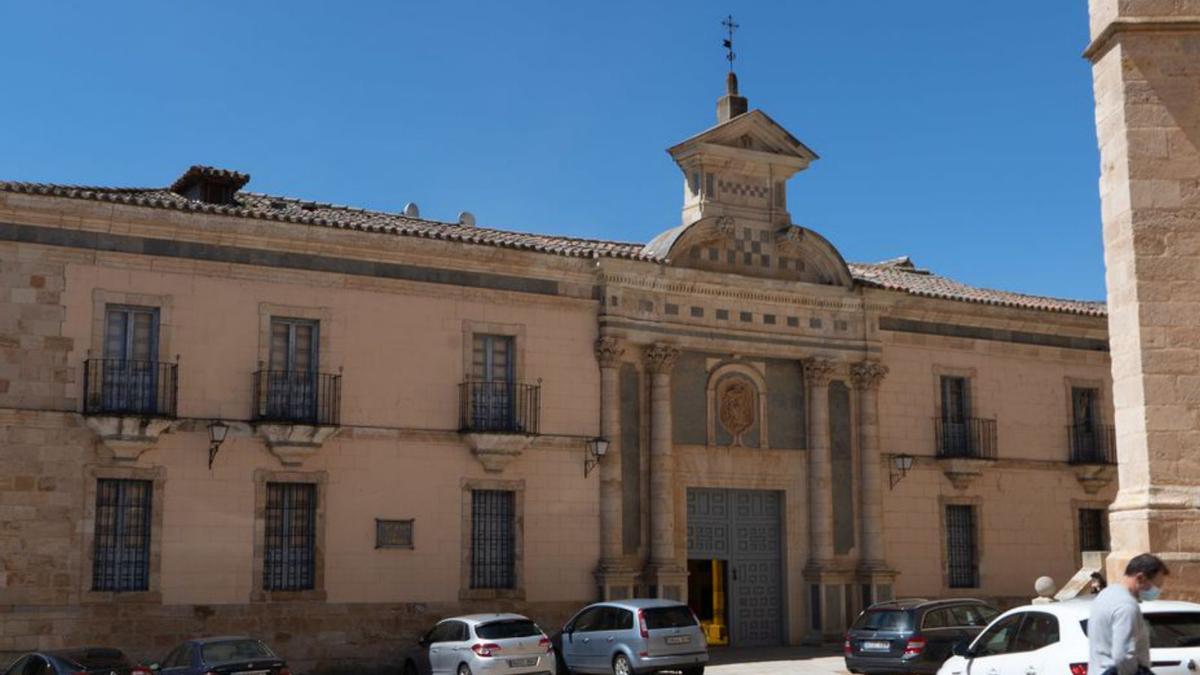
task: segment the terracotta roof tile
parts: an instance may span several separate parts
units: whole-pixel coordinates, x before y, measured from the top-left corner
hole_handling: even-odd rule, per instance
[[[573,257],[610,257],[662,263],[662,258],[647,252],[644,244],[535,234],[469,226],[364,209],[242,191],[236,192],[234,205],[216,205],[188,199],[167,188],[127,188],[0,181],[0,192],[45,195],[223,215],[434,239],[534,251]],[[1069,300],[972,287],[916,268],[906,257],[878,263],[848,263],[855,280],[866,285],[926,297],[1091,316],[1106,316],[1105,302]],[[180,180],[196,172],[220,172],[221,177],[237,182],[247,175],[209,167],[192,167]]]

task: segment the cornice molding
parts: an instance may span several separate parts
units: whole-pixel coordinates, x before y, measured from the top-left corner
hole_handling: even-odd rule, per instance
[[[716,285],[698,281],[670,280],[642,275],[608,272],[600,272],[598,281],[602,284],[612,284],[624,287],[660,293],[671,293],[684,295],[775,303],[791,306],[801,306],[852,312],[862,312],[865,306],[861,296],[850,299],[821,298],[795,292],[762,290]],[[871,309],[883,309],[883,306],[872,306]]]
[[[1170,32],[1168,33],[1189,32],[1200,33],[1200,16],[1188,16],[1164,17],[1133,17],[1116,19],[1110,22],[1091,42],[1081,55],[1093,64],[1114,45],[1118,36],[1124,33]]]

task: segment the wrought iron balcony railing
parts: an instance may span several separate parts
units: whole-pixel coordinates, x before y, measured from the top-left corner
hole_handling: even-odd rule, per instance
[[[535,435],[540,431],[540,382],[536,384],[502,381],[483,382],[479,381],[468,381],[460,384],[460,430],[470,432],[518,433]]]
[[[253,417],[254,421],[293,423],[326,426],[335,426],[340,424],[341,375],[303,371],[269,370],[260,370],[254,373],[254,404]]]
[[[996,455],[996,423],[995,419],[965,418],[961,420],[950,420],[938,417],[934,419],[937,456],[941,458],[967,458],[994,459]]]
[[[84,414],[131,415],[172,418],[176,416],[177,393],[177,363],[105,358],[87,359],[84,363]]]
[[[1115,429],[1112,425],[1092,425],[1075,424],[1067,426],[1069,453],[1069,461],[1073,464],[1116,464],[1116,452]]]

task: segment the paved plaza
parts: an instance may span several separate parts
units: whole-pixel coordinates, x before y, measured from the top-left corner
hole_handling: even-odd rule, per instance
[[[800,647],[783,647],[763,649],[715,649],[711,651],[711,663],[705,672],[717,675],[769,675],[802,674],[820,675],[845,674],[844,662],[838,651],[828,648]]]

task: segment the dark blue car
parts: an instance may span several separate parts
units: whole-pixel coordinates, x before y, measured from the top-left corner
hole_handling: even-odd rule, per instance
[[[261,641],[250,637],[230,636],[195,639],[184,642],[177,647],[161,662],[150,665],[152,671],[165,675],[226,675],[232,673],[244,675],[292,675],[285,661],[276,655]]]
[[[119,649],[101,648],[82,648],[29,653],[23,655],[15,661],[4,671],[4,675],[76,675],[96,673],[104,675],[149,675],[150,671],[132,662]]]

